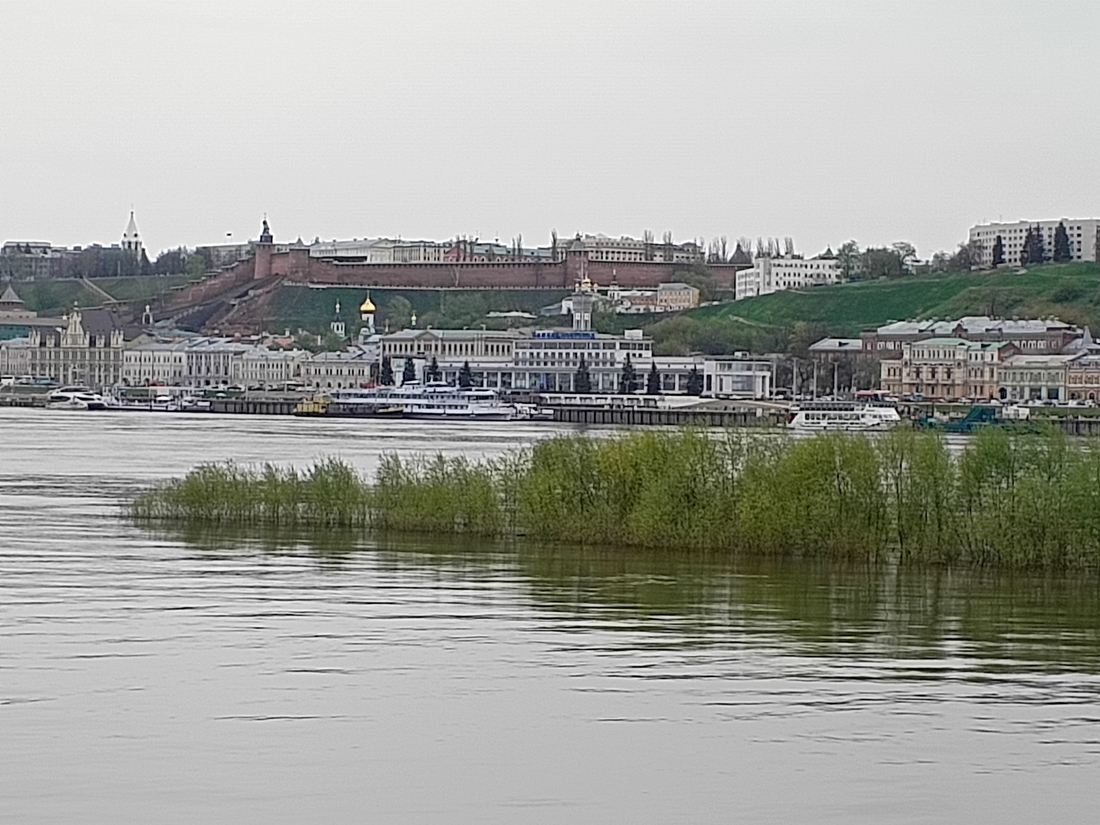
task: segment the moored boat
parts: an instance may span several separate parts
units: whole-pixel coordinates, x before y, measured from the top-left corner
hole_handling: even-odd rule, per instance
[[[376,418],[404,418],[424,420],[509,420],[517,417],[516,407],[502,402],[494,390],[483,388],[459,388],[438,381],[425,384],[410,382],[397,388],[385,387],[328,391],[298,404],[294,414],[303,416],[363,417]]]
[[[808,402],[793,410],[788,426],[793,429],[803,431],[865,431],[886,430],[900,423],[901,419],[896,408],[890,405],[859,402]]]
[[[48,393],[46,397],[46,408],[54,410],[85,411],[96,411],[108,409],[108,404],[104,398],[87,387],[74,385],[61,387]]]

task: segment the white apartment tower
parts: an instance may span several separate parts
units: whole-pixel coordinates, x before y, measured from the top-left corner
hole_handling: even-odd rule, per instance
[[[993,249],[997,236],[1001,236],[1004,252],[1004,263],[1008,265],[1019,265],[1024,242],[1029,228],[1038,226],[1043,236],[1044,246],[1048,257],[1053,253],[1055,232],[1059,223],[1065,224],[1068,236],[1072,261],[1100,261],[1098,246],[1100,227],[1100,219],[1071,219],[1065,218],[1060,220],[1028,221],[1019,221],[1008,223],[990,223],[973,226],[969,232],[969,242],[980,244],[982,252],[981,262],[984,267],[993,267]]]

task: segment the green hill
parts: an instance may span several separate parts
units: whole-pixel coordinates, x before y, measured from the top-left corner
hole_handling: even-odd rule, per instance
[[[700,308],[687,314],[696,321],[741,321],[750,325],[788,328],[799,322],[826,325],[833,334],[856,336],[864,328],[899,320],[922,318],[953,318],[965,315],[989,315],[1005,317],[1040,317],[1053,315],[1070,322],[1100,328],[1100,266],[1093,263],[1042,265],[1018,275],[1014,270],[930,276],[915,276],[889,281],[859,282],[799,291],[787,291],[718,306]]]

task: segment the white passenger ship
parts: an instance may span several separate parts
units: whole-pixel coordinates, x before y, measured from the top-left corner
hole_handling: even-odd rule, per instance
[[[389,417],[432,420],[509,420],[521,416],[516,406],[502,402],[495,390],[483,388],[457,388],[442,382],[431,382],[424,384],[409,382],[399,387],[335,390],[314,401],[307,414],[317,414],[346,417]]]
[[[901,419],[896,408],[890,405],[859,402],[810,402],[802,405],[793,411],[788,426],[795,430],[806,431],[866,431],[885,430],[900,423]]]

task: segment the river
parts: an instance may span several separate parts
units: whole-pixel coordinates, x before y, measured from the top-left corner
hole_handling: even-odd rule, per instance
[[[380,540],[347,534],[254,535],[142,530],[122,518],[122,506],[138,489],[209,460],[303,464],[336,455],[369,473],[383,452],[441,451],[478,457],[547,436],[553,426],[493,424],[445,425],[138,413],[70,413],[0,409],[0,821],[13,823],[130,822],[674,823],[735,822],[1092,822],[1100,799],[1100,593],[1096,576],[895,569],[425,539]]]

